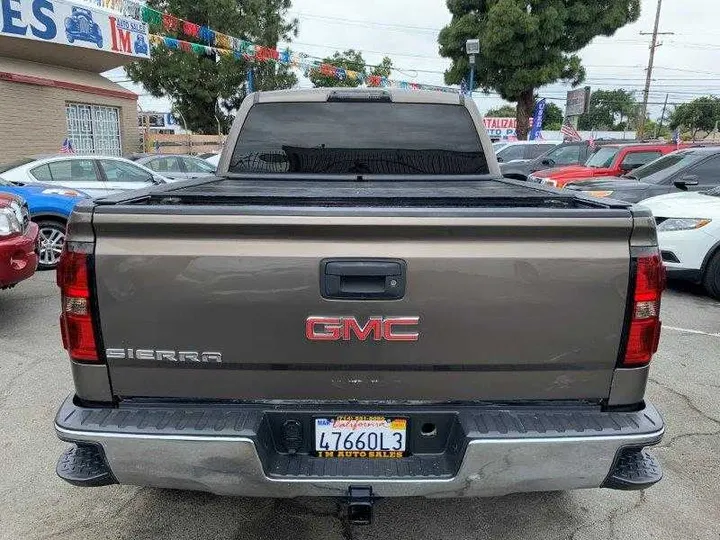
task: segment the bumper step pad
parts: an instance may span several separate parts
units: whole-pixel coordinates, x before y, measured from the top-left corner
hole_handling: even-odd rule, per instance
[[[636,448],[634,449],[626,449],[622,451],[615,464],[603,487],[622,490],[639,490],[647,488],[660,481],[662,477],[662,472],[661,467],[656,458],[651,455],[646,451]]]
[[[60,478],[74,485],[86,487],[96,487],[109,485],[117,483],[105,459],[102,449],[95,445],[80,445],[74,444],[63,453],[57,463],[56,472]]]

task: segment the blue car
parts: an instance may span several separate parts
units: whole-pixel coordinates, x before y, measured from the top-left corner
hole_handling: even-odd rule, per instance
[[[65,24],[66,34],[68,42],[72,44],[75,40],[95,43],[99,49],[103,47],[103,37],[99,25],[93,21],[92,12],[88,9],[80,7],[72,7],[71,15],[65,19]]]
[[[36,184],[20,186],[11,183],[0,178],[0,193],[10,193],[22,197],[27,203],[31,219],[39,225],[39,243],[40,253],[38,269],[43,270],[48,270],[56,267],[65,241],[66,225],[70,214],[75,205],[80,201],[89,197],[85,194],[75,190],[53,186],[46,184]]]

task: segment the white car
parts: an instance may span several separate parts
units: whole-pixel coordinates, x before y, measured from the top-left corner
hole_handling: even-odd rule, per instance
[[[658,225],[658,238],[664,263],[669,277],[691,280],[702,284],[713,298],[720,299],[720,187],[708,191],[676,193],[649,198],[639,203],[651,210]]]
[[[221,154],[220,153],[212,155],[206,158],[205,159],[206,162],[210,164],[216,168],[218,167]]]
[[[167,183],[168,179],[145,167],[123,158],[112,156],[61,154],[53,156],[40,156],[24,158],[3,167],[2,178],[13,183],[22,185],[26,184],[41,183],[74,189],[85,193],[94,198],[105,196],[113,193]]]
[[[556,146],[562,143],[562,141],[539,141],[518,141],[508,143],[500,149],[496,149],[496,156],[499,163],[505,163],[530,160],[535,158],[547,152]]]

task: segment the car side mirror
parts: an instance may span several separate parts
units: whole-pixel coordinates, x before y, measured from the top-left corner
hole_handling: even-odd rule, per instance
[[[498,162],[501,163],[504,161],[503,158],[498,156],[497,159]]]
[[[699,177],[696,175],[689,174],[680,179],[675,181],[674,185],[680,189],[687,190],[687,186],[695,186],[699,185]]]
[[[553,159],[549,158],[546,158],[541,161],[541,164],[546,166],[551,167],[555,165],[555,161]]]
[[[631,171],[641,166],[640,164],[623,164],[625,165],[621,165],[621,171],[626,173]]]

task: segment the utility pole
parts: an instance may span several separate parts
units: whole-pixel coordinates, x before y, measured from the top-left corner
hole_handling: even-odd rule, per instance
[[[658,42],[658,35],[673,35],[673,32],[658,32],[662,5],[662,0],[658,0],[654,28],[652,34],[641,32],[640,35],[652,35],[652,39],[650,47],[650,52],[647,70],[646,81],[643,96],[643,101],[638,120],[637,138],[642,139],[644,135],[645,122],[649,97],[650,87],[652,79],[652,74],[654,62],[655,50],[663,44]]]
[[[657,139],[659,136],[660,130],[662,129],[667,105],[669,97],[669,94],[666,94],[661,116],[659,123],[656,129],[655,138]]]

